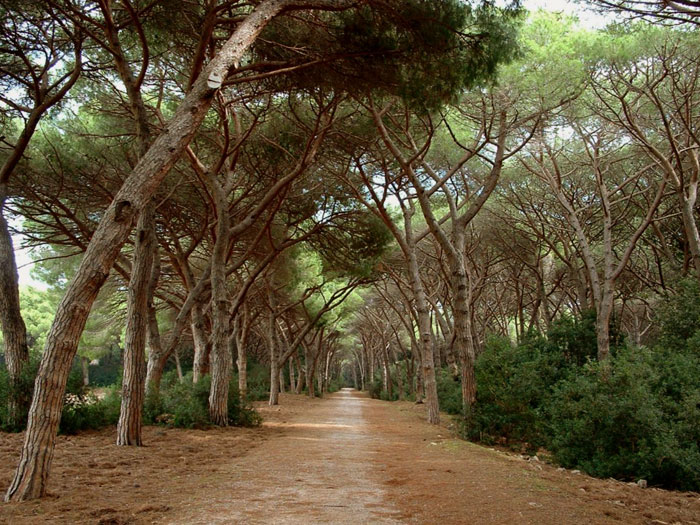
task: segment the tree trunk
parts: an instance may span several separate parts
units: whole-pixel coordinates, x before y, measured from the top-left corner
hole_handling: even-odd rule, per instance
[[[428,305],[422,283],[419,270],[413,238],[409,241],[411,249],[408,258],[409,273],[415,301],[420,335],[420,349],[422,361],[423,381],[421,386],[424,390],[428,414],[428,422],[432,424],[439,424],[439,405],[434,365],[434,356],[432,332]],[[410,218],[408,221],[410,229]]]
[[[209,399],[209,405],[210,417],[213,423],[220,426],[228,426],[228,402],[229,386],[232,368],[232,355],[229,343],[229,329],[230,325],[228,293],[226,282],[226,264],[228,256],[230,233],[229,205],[225,189],[218,183],[215,173],[209,173],[209,186],[215,205],[217,221],[216,230],[216,238],[211,257],[212,314],[213,318],[213,331],[211,357],[211,389]]]
[[[11,387],[8,399],[8,422],[10,427],[19,429],[23,422],[24,415],[29,405],[29,396],[25,395],[21,386],[21,380],[22,370],[29,360],[29,356],[25,324],[21,315],[20,306],[17,270],[12,240],[5,214],[5,206],[7,195],[7,185],[0,182],[0,327],[3,333],[5,349],[5,358]]]
[[[158,394],[164,366],[165,366],[165,360],[163,360],[163,365],[157,372],[152,369],[153,365],[158,362],[158,357],[164,353],[157,318],[157,314],[153,299],[154,295],[160,275],[160,260],[158,254],[158,246],[154,243],[154,259],[152,263],[151,273],[149,283],[149,294],[147,308],[148,323],[147,327],[146,342],[148,350],[148,358],[146,368],[146,395],[150,394],[153,388],[155,393]],[[154,379],[153,375],[155,372],[157,376],[157,383],[151,384]],[[180,364],[176,353],[176,364]]]
[[[599,361],[604,361],[608,359],[610,354],[610,324],[613,306],[613,295],[611,290],[606,290],[603,295],[596,311],[596,325],[597,347],[597,356]]]
[[[294,367],[294,359],[290,358],[288,362],[289,364],[290,387],[290,392],[295,392],[296,390],[295,372]]]
[[[230,68],[237,63],[269,21],[287,5],[282,1],[268,0],[259,4],[239,25],[197,80],[162,132],[125,181],[106,211],[93,235],[76,273],[59,305],[47,339],[45,349],[36,379],[24,442],[15,476],[5,496],[6,501],[19,501],[45,496],[68,375],[91,307],[133,226],[136,214],[145,207],[170,169],[178,159],[205,117],[216,91],[206,84],[212,73],[225,77]]]
[[[304,383],[304,369],[302,368],[299,355],[298,356],[298,352],[295,356],[296,368],[297,366],[298,374],[296,389],[296,394],[301,394],[303,389]]]
[[[176,347],[173,353],[176,366],[176,371],[178,378],[178,380],[181,384],[184,380],[184,376],[179,356],[179,351]]]
[[[197,303],[192,309],[191,318],[192,318],[191,327],[194,351],[193,364],[193,383],[197,383],[203,376],[209,373],[210,347],[206,336],[204,316],[201,304]]]
[[[237,345],[237,356],[238,378],[239,393],[241,398],[245,398],[247,394],[247,356],[245,344],[240,340]]]
[[[695,274],[696,280],[700,281],[700,235],[695,218],[697,214],[695,210],[695,206],[697,199],[697,181],[688,185],[687,191],[680,189],[681,197],[680,195],[682,219]]]
[[[88,387],[90,383],[89,374],[89,366],[90,360],[85,357],[80,357],[81,364],[82,382],[84,387]]]
[[[271,361],[270,374],[270,394],[268,402],[269,406],[274,406],[279,404],[279,369],[277,357],[276,346],[272,339],[270,342],[270,357]]]
[[[157,250],[155,231],[155,213],[154,204],[150,203],[141,213],[138,220],[134,258],[128,292],[127,321],[126,327],[121,407],[120,415],[117,426],[117,446],[142,446],[142,411],[145,392],[145,383],[146,367],[145,354],[149,317],[149,298],[155,290],[150,289],[153,264]]]

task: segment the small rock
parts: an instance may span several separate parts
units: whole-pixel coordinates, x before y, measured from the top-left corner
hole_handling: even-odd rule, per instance
[[[560,467],[556,469],[558,470],[556,471],[560,472],[564,472],[566,469],[564,467]]]
[[[430,445],[436,445],[439,443],[435,442],[431,442]]]
[[[581,474],[581,471],[579,470],[572,470],[571,472],[574,474]]]
[[[643,479],[641,479],[637,481],[637,485],[641,488],[647,488],[648,484],[647,480]]]
[[[538,462],[540,461],[537,455],[530,457],[530,459],[528,460]]]

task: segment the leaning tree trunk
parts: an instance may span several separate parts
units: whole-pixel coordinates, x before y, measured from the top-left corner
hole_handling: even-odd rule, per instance
[[[21,383],[22,370],[29,360],[25,323],[21,317],[17,270],[12,241],[7,221],[4,215],[7,195],[7,184],[0,184],[0,325],[4,338],[5,356],[10,382],[10,394],[8,398],[8,422],[10,427],[19,429],[23,422],[23,416],[29,404],[29,396],[24,393]]]
[[[150,200],[165,176],[183,152],[203,120],[212,102],[216,89],[207,85],[208,78],[214,74],[223,79],[232,66],[237,63],[269,21],[287,5],[282,1],[268,0],[259,4],[239,25],[197,80],[165,128],[125,181],[106,211],[93,235],[76,273],[59,305],[46,342],[45,349],[34,386],[34,394],[29,412],[28,424],[17,470],[5,497],[6,501],[19,501],[45,496],[67,380],[73,359],[91,307],[132,228],[136,216]]]
[[[153,203],[149,203],[139,216],[136,232],[136,241],[131,276],[128,290],[127,317],[122,388],[121,409],[117,427],[117,446],[142,446],[142,412],[145,393],[145,382],[146,370],[145,351],[149,319],[149,298],[154,290],[150,289],[153,265],[157,249],[155,229],[155,208]]]

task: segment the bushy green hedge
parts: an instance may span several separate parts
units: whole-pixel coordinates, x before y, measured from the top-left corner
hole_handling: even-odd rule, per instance
[[[270,387],[270,368],[249,358],[247,368],[247,385],[246,400],[251,402],[254,401],[263,401],[269,399]],[[238,388],[236,378],[236,389]],[[236,373],[233,377],[237,378]]]
[[[120,398],[116,389],[112,389],[102,400],[93,395],[83,386],[81,373],[79,369],[74,367],[69,376],[66,387],[65,399],[62,411],[59,429],[60,434],[74,434],[79,431],[87,429],[97,429],[117,422],[120,408]],[[20,432],[26,428],[27,416],[26,409],[21,416],[18,424],[13,425],[8,419],[8,398],[13,388],[18,388],[23,396],[27,399],[31,399],[39,358],[33,355],[28,365],[24,367],[20,382],[14,386],[10,384],[8,373],[5,367],[0,367],[0,429],[7,432]]]
[[[461,414],[463,410],[461,386],[461,382],[459,376],[455,376],[450,369],[446,368],[436,370],[436,376],[437,390],[440,410],[452,415]]]
[[[7,432],[22,432],[26,426],[28,406],[28,402],[31,398],[33,390],[36,373],[38,366],[38,359],[33,355],[28,365],[23,368],[20,380],[13,385],[10,380],[8,371],[4,363],[0,366],[0,430]],[[26,402],[23,412],[18,415],[17,421],[10,421],[9,412],[9,398],[13,394],[28,401]]]
[[[651,483],[673,488],[692,490],[700,490],[700,390],[700,358],[686,353],[635,348],[622,350],[608,363],[591,362],[583,367],[580,375],[561,382],[556,386],[551,403],[546,410],[549,417],[549,446],[556,460],[564,466],[579,468],[593,475],[623,479],[645,478]]]
[[[164,375],[159,395],[150,396],[146,401],[144,409],[144,421],[148,424],[159,424],[176,427],[187,428],[205,428],[211,426],[209,416],[208,399],[211,386],[211,380],[209,376],[205,376],[195,384],[192,381],[192,374],[188,373],[180,382],[174,371]],[[237,379],[234,375],[229,386],[228,409],[228,419],[230,425],[239,426],[257,426],[262,422],[259,415],[253,408],[241,401],[238,389]]]
[[[565,318],[556,322],[545,338],[534,335],[518,345],[512,345],[507,339],[493,338],[488,340],[476,366],[478,390],[476,405],[460,419],[465,437],[490,443],[499,442],[535,450],[541,446],[547,447],[560,464],[598,476],[625,479],[647,479],[650,483],[670,488],[700,491],[700,290],[695,282],[684,282],[679,288],[681,292],[668,298],[659,315],[658,343],[650,348],[630,347],[615,335],[613,356],[605,364],[595,361],[595,336],[588,314],[578,320]]]

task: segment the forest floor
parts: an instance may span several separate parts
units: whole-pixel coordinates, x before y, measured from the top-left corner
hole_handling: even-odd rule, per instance
[[[479,446],[454,438],[447,425],[436,427],[424,423],[423,406],[405,402],[391,403],[368,399],[358,392],[346,390],[319,400],[284,394],[278,407],[259,406],[266,423],[259,429],[180,430],[146,427],[144,448],[125,448],[114,445],[116,434],[113,429],[59,437],[50,482],[50,497],[24,503],[0,503],[0,523],[17,524],[57,523],[128,524],[164,523],[201,524],[227,523],[256,524],[377,524],[382,523],[469,524],[700,524],[700,494],[648,489],[612,480],[600,480],[514,455]],[[0,434],[0,486],[4,489],[9,485],[21,445],[21,435]]]

